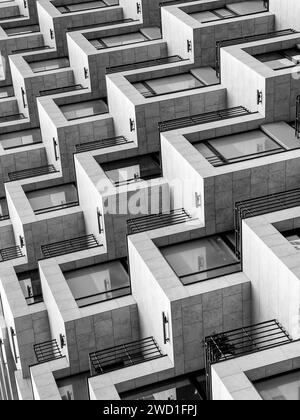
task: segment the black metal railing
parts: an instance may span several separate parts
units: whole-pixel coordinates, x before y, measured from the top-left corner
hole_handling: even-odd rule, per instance
[[[109,74],[128,71],[137,69],[141,68],[145,68],[155,66],[161,65],[178,62],[183,61],[183,60],[179,55],[174,55],[176,56],[163,57],[155,59],[147,60],[133,63],[116,66],[109,67],[106,69],[106,73]],[[189,60],[185,60],[184,61],[188,61]]]
[[[288,29],[282,30],[253,35],[252,35],[219,41],[216,44],[216,56],[215,67],[217,76],[220,77],[221,70],[220,55],[221,48],[230,46],[235,45],[258,41],[267,39],[279,37],[294,34],[299,32],[295,30],[290,28]]]
[[[74,85],[66,86],[49,89],[47,89],[39,91],[39,95],[42,96],[53,95],[57,94],[66,93],[74,91],[83,90],[87,89],[80,84],[76,84]]]
[[[0,123],[2,123],[14,121],[25,119],[25,115],[22,113],[18,113],[16,114],[6,115],[0,116]]]
[[[10,218],[9,214],[3,214],[1,215],[0,216],[0,221],[3,221],[11,219]]]
[[[11,247],[0,249],[0,262],[11,260],[17,258],[23,257],[24,256],[19,246],[13,246]]]
[[[228,119],[244,116],[252,114],[249,110],[242,106],[235,107],[206,113],[170,120],[164,121],[159,123],[159,131],[164,132],[183,128],[203,124]]]
[[[174,225],[185,223],[193,220],[193,218],[188,214],[184,208],[179,209],[171,210],[167,212],[162,213],[154,214],[138,217],[134,219],[129,219],[127,222],[127,234],[133,234],[152,230]]]
[[[56,339],[48,341],[42,343],[36,344],[33,346],[38,365],[39,364],[51,361],[57,359],[62,358],[63,356],[56,340]]]
[[[101,246],[93,234],[89,234],[91,235],[87,235],[79,237],[61,241],[41,246],[41,250],[44,258],[51,258],[71,253],[76,252],[82,251],[88,249],[96,248]]]
[[[68,202],[53,206],[43,208],[34,210],[34,213],[37,214],[42,214],[55,211],[73,207],[78,206],[79,206],[79,201],[77,200],[73,201]]]
[[[298,138],[296,139],[300,139],[300,95],[299,95],[296,100],[296,110],[295,127],[295,136]]]
[[[132,141],[128,141],[124,136],[118,136],[116,137],[111,138],[96,140],[91,142],[85,143],[83,143],[75,145],[75,153],[79,153],[96,150],[103,148],[116,146],[129,143],[132,143]]]
[[[125,23],[137,22],[140,20],[135,20],[131,18],[127,18],[127,19],[114,20],[114,21],[100,23],[96,23],[88,25],[82,25],[69,27],[65,30],[68,32],[73,31],[77,31],[87,29],[97,28],[102,29],[103,27],[115,25],[119,25]]]
[[[225,332],[213,335],[205,338],[205,361],[206,365],[207,395],[210,400],[212,395],[211,382],[211,365],[217,363],[222,362],[250,354],[291,343],[293,340],[288,333],[277,320],[269,320],[271,321],[264,322]]]
[[[164,357],[164,355],[153,337],[149,337],[147,338],[121,345],[95,352],[89,354],[90,364],[90,371],[92,376],[104,374],[116,370],[159,358]]]
[[[238,202],[235,203],[234,214],[236,245],[236,253],[239,258],[242,252],[242,220],[248,218],[266,214],[272,212],[278,211],[295,207],[300,205],[300,188],[267,195],[251,199]]]
[[[53,48],[47,45],[45,45],[41,46],[28,48],[25,48],[13,50],[12,49],[11,54],[20,53],[32,52],[46,49],[48,50]]]
[[[55,168],[53,164],[24,170],[9,172],[8,175],[9,181],[14,181],[28,178],[40,176],[59,172]]]

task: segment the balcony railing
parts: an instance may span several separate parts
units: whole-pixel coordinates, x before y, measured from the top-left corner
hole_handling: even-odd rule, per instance
[[[290,28],[284,30],[269,32],[262,34],[252,35],[231,39],[219,41],[216,44],[216,60],[215,67],[217,76],[220,77],[220,72],[221,74],[220,67],[221,63],[220,62],[221,48],[230,46],[235,45],[258,41],[273,38],[294,34],[299,32],[295,30]]]
[[[0,249],[0,262],[6,261],[22,257],[24,256],[19,246],[13,246],[11,247]]]
[[[297,98],[296,103],[296,111],[295,128],[295,136],[298,138],[296,139],[300,139],[300,94]]]
[[[110,67],[106,69],[107,74],[109,74],[128,71],[137,69],[141,68],[145,68],[155,66],[184,61],[189,61],[187,60],[183,60],[180,56],[176,55],[177,56],[173,56],[165,57],[149,60],[123,65]]]
[[[66,93],[74,91],[83,90],[87,89],[88,88],[84,88],[81,84],[75,84],[77,85],[73,85],[60,87],[49,89],[39,91],[39,95],[42,96],[52,95]]]
[[[211,397],[211,365],[217,363],[222,362],[275,347],[291,343],[293,340],[284,328],[280,324],[276,319],[269,321],[221,333],[211,336],[205,338],[205,351],[207,383],[207,394],[210,399]]]
[[[37,361],[38,365],[39,364],[62,358],[63,356],[56,340],[54,340],[56,339],[37,344],[34,345],[34,350]]]
[[[235,107],[206,113],[170,120],[164,121],[159,123],[159,131],[162,132],[170,131],[192,126],[224,120],[248,115],[252,114],[249,110],[242,106]]]
[[[191,216],[183,208],[181,209],[171,210],[170,212],[155,214],[144,216],[138,217],[134,219],[129,219],[127,222],[127,232],[129,235],[132,234],[148,231],[174,225],[185,223],[193,220]]]
[[[41,246],[42,253],[45,258],[51,258],[67,254],[81,251],[94,248],[102,246],[98,242],[94,235],[90,234],[90,235],[83,236],[66,240],[61,241]]]
[[[118,137],[96,140],[91,142],[78,144],[75,147],[75,153],[80,153],[95,150],[101,149],[103,148],[116,146],[124,144],[132,143],[132,141],[128,141],[124,136],[118,136]]]
[[[43,166],[24,170],[12,172],[8,173],[9,182],[10,181],[14,181],[39,176],[46,175],[58,172],[54,166],[55,165],[45,165],[47,166]]]
[[[60,204],[55,206],[47,207],[35,210],[34,211],[35,214],[42,214],[55,211],[69,208],[79,206],[79,201],[77,200],[73,201],[72,201]]]
[[[238,202],[235,203],[235,224],[236,246],[236,253],[239,258],[242,252],[242,220],[248,218],[286,209],[292,208],[300,205],[300,188],[287,191],[272,194]]]
[[[89,357],[90,361],[90,371],[92,376],[103,374],[130,366],[136,365],[141,363],[163,357],[164,355],[153,337],[149,337],[144,339],[113,347],[96,352],[90,353]]]

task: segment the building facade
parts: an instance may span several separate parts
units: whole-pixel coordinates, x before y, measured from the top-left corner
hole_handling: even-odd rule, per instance
[[[14,0],[0,4],[0,400],[206,400],[253,400],[300,399],[300,5],[299,0],[200,0],[196,1],[124,0]]]

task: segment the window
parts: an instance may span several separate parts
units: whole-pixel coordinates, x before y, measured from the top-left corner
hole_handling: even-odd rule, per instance
[[[236,256],[234,250],[233,234],[216,235],[161,248],[162,253],[169,264],[184,285],[188,285],[213,278],[241,271],[241,266],[240,262]]]

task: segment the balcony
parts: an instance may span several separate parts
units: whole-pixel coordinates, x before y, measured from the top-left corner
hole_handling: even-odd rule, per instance
[[[270,321],[248,326],[238,329],[229,331],[211,336],[205,338],[206,367],[207,379],[207,394],[211,397],[211,365],[217,363],[254,353],[291,343],[293,340],[277,320],[270,320]]]
[[[25,119],[25,115],[23,113],[20,113],[16,114],[6,115],[0,116],[0,123],[12,122]]]
[[[266,53],[255,55],[253,57],[274,71],[278,71],[292,68],[296,67],[300,65],[300,47],[299,49],[296,44],[295,47],[287,49],[274,51]]]
[[[23,170],[20,171],[10,172],[8,174],[9,181],[13,181],[30,178],[40,176],[56,173],[58,172],[54,166],[55,165],[45,165],[47,166],[42,166],[40,167]]]
[[[291,190],[272,194],[238,202],[235,203],[235,232],[236,254],[238,256],[240,256],[242,251],[242,237],[241,239],[242,231],[241,227],[242,225],[242,220],[248,218],[295,207],[300,206],[300,189]]]
[[[236,273],[241,271],[241,263],[235,254],[235,248],[234,244],[233,233],[226,233],[228,234],[215,235],[160,248],[161,252],[168,263],[182,283],[185,286],[205,281],[230,274]]]
[[[4,150],[9,150],[29,146],[38,144],[42,144],[42,140],[40,130],[36,129],[31,129],[9,133],[4,134],[0,136],[0,143]]]
[[[175,225],[189,222],[194,219],[183,209],[170,210],[172,211],[166,213],[162,213],[143,216],[133,219],[129,219],[127,222],[127,231],[129,235],[132,234],[149,231],[152,230]]]
[[[76,26],[68,27],[66,31],[68,32],[75,31],[80,31],[85,29],[102,28],[108,26],[116,25],[120,25],[126,23],[130,23],[135,21],[138,22],[138,20],[135,20],[131,18],[126,18],[128,19],[115,20],[110,22],[106,22],[87,25],[80,25]]]
[[[57,257],[59,256],[94,248],[102,246],[98,242],[96,238],[92,235],[81,236],[83,237],[74,238],[49,244],[40,246],[44,259]]]
[[[38,73],[42,72],[51,71],[55,70],[69,67],[69,60],[66,56],[62,58],[56,58],[47,60],[33,61],[27,61],[31,69],[34,73]]]
[[[7,220],[10,218],[7,203],[6,198],[0,198],[0,221]]]
[[[88,89],[79,84],[75,84],[75,85],[64,86],[50,89],[47,89],[39,91],[39,96],[45,96],[61,94],[65,93],[79,91]]]
[[[181,129],[182,128],[214,122],[219,121],[250,115],[251,113],[249,110],[242,106],[231,108],[195,115],[189,117],[185,117],[172,120],[163,121],[159,123],[159,131],[163,132]]]
[[[2,262],[14,259],[19,258],[24,256],[19,246],[13,246],[11,247],[0,249],[0,262]]]
[[[223,20],[237,18],[254,14],[263,13],[267,12],[268,8],[265,1],[246,1],[242,2],[227,4],[222,8],[214,9],[206,11],[199,12],[195,12],[188,14],[202,24],[222,21]]]
[[[26,192],[26,195],[35,214],[42,214],[50,212],[64,209],[80,205],[79,204],[77,190],[75,184],[66,184],[57,186],[36,190],[30,192]]]
[[[262,34],[246,36],[228,40],[218,41],[216,45],[216,63],[215,67],[218,76],[220,76],[220,52],[221,48],[229,46],[247,43],[263,40],[275,38],[290,35],[297,33],[297,31],[293,29],[284,29],[286,30],[275,31]]]
[[[131,293],[131,287],[130,278],[128,274],[128,270],[124,262],[119,260],[106,263],[99,264],[70,271],[64,272],[64,276],[77,304],[80,308],[89,306],[106,301],[130,295]]]
[[[24,26],[9,28],[5,28],[4,30],[9,37],[14,36],[24,35],[32,33],[39,32],[40,30],[39,25],[22,25]]]
[[[58,6],[55,7],[63,14],[80,12],[87,11],[102,8],[114,6],[118,6],[119,2],[118,0],[91,0],[93,1],[89,1],[77,3],[72,3],[64,5]]]
[[[132,143],[132,141],[128,141],[124,136],[118,136],[118,137],[96,140],[91,142],[83,143],[76,145],[75,146],[75,153],[82,153],[84,152],[96,150],[109,147],[119,146],[120,145]]]
[[[65,118],[69,121],[101,115],[108,113],[108,109],[107,105],[104,100],[92,100],[86,101],[78,102],[60,106],[60,111],[64,114]]]
[[[38,365],[39,364],[49,362],[63,357],[63,356],[56,340],[52,340],[37,344],[34,345],[34,350]]]
[[[121,345],[95,352],[89,354],[91,376],[100,375],[117,370],[142,363],[159,358],[164,357],[164,355],[161,351],[154,338],[152,337],[147,338]]]
[[[43,302],[43,297],[40,278],[38,269],[22,273],[17,273],[18,280],[20,285],[26,301],[28,306],[42,302]]]
[[[115,187],[119,187],[125,185],[133,184],[144,181],[161,177],[161,170],[159,158],[156,154],[152,155],[145,155],[101,164],[101,166],[105,173]]]
[[[107,74],[111,74],[115,73],[128,71],[155,66],[163,65],[184,61],[180,56],[176,55],[176,56],[163,57],[155,59],[137,62],[134,63],[117,66],[109,67],[106,69]]]

